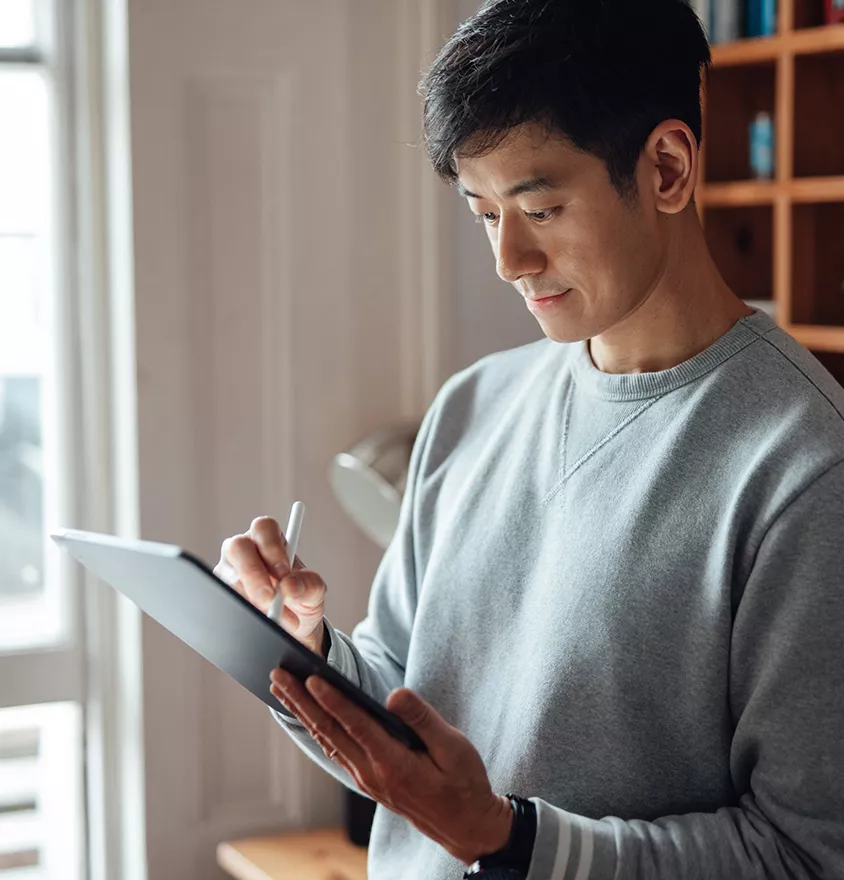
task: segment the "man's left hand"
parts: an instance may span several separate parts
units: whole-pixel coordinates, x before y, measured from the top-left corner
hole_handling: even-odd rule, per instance
[[[298,718],[327,755],[346,770],[363,793],[410,821],[416,828],[466,865],[507,845],[514,816],[508,798],[493,793],[483,761],[468,739],[441,717],[433,707],[409,689],[392,691],[385,706],[413,728],[428,749],[427,754],[409,749],[386,732],[378,722],[318,676],[308,677],[305,687],[290,674],[278,668],[271,673],[271,693]]]

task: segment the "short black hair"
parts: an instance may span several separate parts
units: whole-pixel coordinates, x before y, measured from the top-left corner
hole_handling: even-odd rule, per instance
[[[515,126],[538,122],[550,134],[562,135],[576,148],[605,162],[612,183],[623,196],[635,191],[635,167],[649,136],[658,124],[673,117],[687,123],[700,145],[702,135],[700,86],[712,59],[702,24],[685,0],[489,0],[450,37],[419,86],[424,100],[424,136],[427,153],[437,174],[452,185],[458,179],[455,158],[477,158],[497,148]]]

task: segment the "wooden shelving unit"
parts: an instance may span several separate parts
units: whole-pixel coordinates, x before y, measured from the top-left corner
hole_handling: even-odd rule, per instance
[[[705,91],[705,128],[701,180],[696,197],[710,249],[728,283],[743,299],[768,301],[775,308],[777,322],[818,356],[844,385],[844,24],[823,25],[823,0],[779,0],[778,34],[772,37],[748,39],[713,47],[713,65]],[[776,137],[775,179],[763,182],[751,178],[749,134],[750,122],[762,110],[773,115]]]

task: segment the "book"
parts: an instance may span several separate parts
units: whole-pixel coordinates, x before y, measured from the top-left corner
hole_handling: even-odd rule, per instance
[[[844,0],[826,0],[826,19],[827,23],[831,24],[844,21]]]
[[[714,44],[729,42],[739,39],[742,34],[742,0],[711,0],[710,9],[710,41]]]
[[[773,36],[777,29],[777,5],[776,0],[747,0],[747,19],[746,36],[751,37]]]

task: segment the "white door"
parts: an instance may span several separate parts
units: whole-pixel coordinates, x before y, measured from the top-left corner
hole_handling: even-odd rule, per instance
[[[444,271],[448,232],[440,200],[448,195],[409,144],[419,136],[419,100],[414,92],[423,67],[451,27],[445,4],[420,0],[128,0],[134,245],[134,309],[138,419],[139,532],[143,538],[179,543],[214,563],[223,537],[245,530],[257,514],[285,517],[294,498],[308,505],[300,553],[330,584],[328,614],[346,630],[362,616],[379,552],[349,523],[331,494],[326,474],[332,456],[387,422],[419,416],[448,371]],[[308,762],[269,718],[267,709],[147,619],[142,625],[144,773],[149,880],[216,878],[214,847],[221,840],[266,830],[340,821],[338,785]]]

